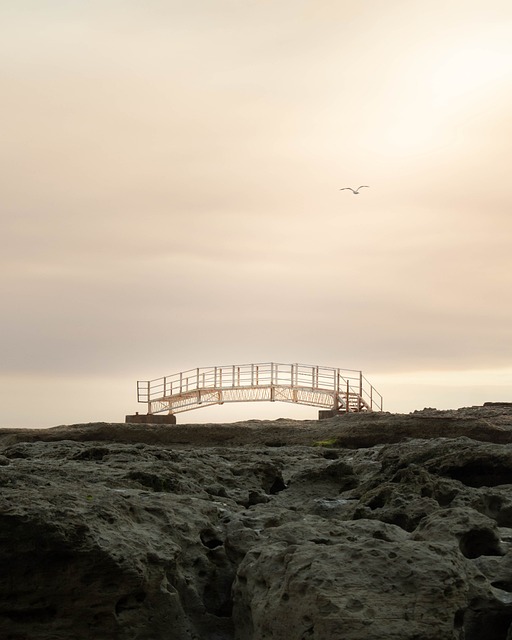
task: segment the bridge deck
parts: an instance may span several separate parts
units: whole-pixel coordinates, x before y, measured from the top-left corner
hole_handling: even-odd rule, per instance
[[[207,406],[227,402],[264,401],[283,401],[319,407],[341,412],[366,411],[382,411],[382,397],[368,381],[360,371],[300,364],[258,363],[193,369],[149,381],[137,381],[138,401],[147,404],[149,414],[166,411],[172,414]]]

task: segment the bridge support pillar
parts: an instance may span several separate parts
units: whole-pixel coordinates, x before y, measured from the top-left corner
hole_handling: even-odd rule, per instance
[[[146,424],[176,424],[176,416],[173,414],[164,415],[146,414],[138,414],[133,415],[126,415],[125,423]]]
[[[319,410],[319,412],[318,419],[321,420],[328,419],[332,417],[338,416],[343,414],[341,412],[333,409],[329,409],[331,410]]]

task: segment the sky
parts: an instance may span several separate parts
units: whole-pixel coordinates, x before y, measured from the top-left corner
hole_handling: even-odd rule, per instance
[[[512,78],[512,2],[506,0],[87,0],[0,0],[0,300],[2,305],[0,341],[0,427],[42,427],[92,421],[117,421],[145,407],[137,404],[136,383],[192,368],[258,362],[296,362],[361,370],[383,396],[386,411],[408,412],[425,407],[451,408],[512,399]],[[216,422],[265,417],[316,418],[316,409],[279,403],[223,405],[179,415],[178,422]],[[357,196],[341,187],[370,185]]]

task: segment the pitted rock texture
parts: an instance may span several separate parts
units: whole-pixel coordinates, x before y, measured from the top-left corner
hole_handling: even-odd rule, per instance
[[[511,640],[512,636],[512,444],[512,410],[508,407],[486,407],[447,412],[428,410],[407,416],[346,416],[319,423],[279,421],[214,425],[139,427],[102,424],[69,426],[46,430],[0,430],[0,638],[7,640],[119,639],[128,640]]]

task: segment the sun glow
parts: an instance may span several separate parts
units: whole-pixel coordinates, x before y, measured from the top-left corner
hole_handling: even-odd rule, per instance
[[[434,55],[430,47],[421,47],[405,62],[401,64],[387,88],[387,95],[382,102],[381,128],[378,132],[372,131],[372,148],[377,145],[381,153],[402,156],[432,153],[450,144],[458,126],[463,125],[477,114],[485,111],[499,100],[501,93],[508,89],[512,81],[512,41],[501,33],[488,33],[485,37],[480,34],[475,45],[470,37],[454,42],[447,40],[438,47]]]
[[[504,82],[509,81],[512,74],[512,50],[508,43],[506,51],[504,47],[462,47],[449,52],[433,71],[430,81],[430,86],[433,104],[440,108],[450,105],[453,101],[464,100],[485,100],[487,92],[494,92]]]

